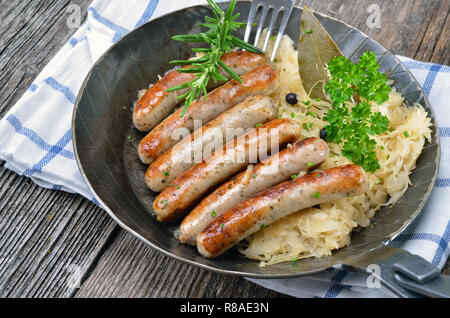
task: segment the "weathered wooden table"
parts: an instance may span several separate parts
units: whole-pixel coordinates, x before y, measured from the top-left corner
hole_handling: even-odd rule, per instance
[[[181,263],[158,253],[118,227],[105,212],[81,196],[40,188],[28,179],[5,169],[3,161],[0,165],[0,297],[282,297],[285,296],[262,288],[241,278],[224,276]],[[298,3],[347,22],[371,36],[394,53],[425,61],[450,65],[450,16],[450,0],[306,0]],[[69,15],[67,9],[70,4],[80,5],[84,19],[90,1],[76,0],[0,0],[0,118],[20,98],[40,71],[71,36],[75,30],[69,29],[66,22]],[[374,4],[381,8],[381,28],[377,28],[369,17]],[[81,277],[81,287],[74,283],[77,277]],[[449,273],[448,262],[444,272]]]

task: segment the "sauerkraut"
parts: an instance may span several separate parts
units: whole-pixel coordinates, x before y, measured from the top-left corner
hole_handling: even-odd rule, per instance
[[[376,211],[384,205],[395,203],[406,190],[410,182],[409,175],[414,168],[426,140],[431,138],[430,119],[421,105],[406,105],[402,96],[393,88],[388,101],[381,105],[372,104],[373,109],[387,116],[390,122],[389,131],[374,137],[378,144],[376,152],[381,168],[368,176],[370,190],[365,194],[320,205],[320,208],[308,208],[284,218],[259,231],[247,239],[245,243],[240,245],[239,249],[246,257],[260,261],[262,266],[309,257],[319,257],[330,255],[333,250],[344,247],[350,243],[350,235],[355,226],[367,227]],[[298,67],[297,56],[292,40],[285,34],[280,44],[274,64],[280,70],[280,88],[270,96],[279,103],[281,117],[291,118],[299,121],[304,127],[301,138],[314,136],[318,138],[320,130],[328,124],[320,119],[331,105],[327,102],[311,100],[308,105],[301,103],[309,98],[301,83]],[[321,165],[320,170],[350,163],[346,157],[341,156],[341,145],[329,143],[331,153],[329,158]],[[293,107],[285,102],[285,95],[293,91],[298,95],[299,103]],[[273,46],[272,40],[267,51],[269,57]],[[311,116],[311,112],[318,116]]]

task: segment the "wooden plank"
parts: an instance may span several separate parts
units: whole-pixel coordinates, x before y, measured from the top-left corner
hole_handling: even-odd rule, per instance
[[[411,57],[423,61],[450,65],[450,52],[448,48],[450,43],[449,24],[450,0],[433,0],[429,1],[417,0],[408,0],[404,1],[398,0],[337,0],[331,1],[307,0],[298,2],[322,13],[332,16],[357,28],[373,38],[393,53]],[[377,7],[381,10],[380,28],[370,26],[367,22],[372,12],[370,8]]]
[[[76,297],[186,297],[282,297],[283,295],[262,288],[242,278],[222,275],[218,274],[176,261],[157,252],[125,231],[121,230],[118,236],[100,260],[93,273],[83,285]]]
[[[84,277],[100,254],[105,243],[111,236],[117,227],[106,214],[103,210],[78,195],[44,189],[39,187],[25,178],[5,169],[2,164],[0,172],[0,181],[2,185],[0,193],[0,278],[0,297],[27,297],[56,296],[67,297],[73,295],[76,286],[69,284],[74,274],[78,274],[80,278]]]
[[[105,297],[160,297],[278,297],[282,295],[267,290],[240,278],[219,275],[190,266],[161,255],[116,226],[114,222],[98,207],[77,195],[43,189],[37,186],[28,179],[17,175],[5,169],[2,162],[0,168],[0,297],[71,297],[78,289],[72,286],[74,274],[79,274],[83,283],[76,297],[100,296]],[[57,1],[30,0],[26,1],[0,1],[0,118],[21,97],[36,76],[74,32],[66,26],[68,4],[74,3],[79,5],[84,16],[90,1],[61,0]],[[382,1],[367,0],[333,1],[306,0],[301,2],[316,10],[336,17],[361,29],[395,53],[415,57],[423,60],[449,64],[449,17],[449,1],[406,0]],[[368,5],[379,4],[382,11],[382,29],[369,29],[366,24]]]

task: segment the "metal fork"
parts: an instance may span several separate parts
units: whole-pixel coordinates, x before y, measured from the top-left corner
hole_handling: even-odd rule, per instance
[[[254,46],[257,46],[269,12],[271,12],[271,17],[268,28],[267,34],[262,49],[264,51],[266,50],[275,24],[279,15],[282,14],[282,18],[276,39],[273,51],[270,60],[273,61],[283,34],[293,9],[296,0],[253,0],[248,18],[247,25],[244,37],[244,41],[248,42],[256,15],[259,9],[262,8],[261,17],[258,26],[254,42]]]

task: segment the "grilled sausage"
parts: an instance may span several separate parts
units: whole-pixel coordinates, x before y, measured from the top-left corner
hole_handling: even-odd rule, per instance
[[[179,238],[181,242],[194,245],[198,234],[209,224],[222,215],[237,204],[255,194],[289,179],[300,172],[302,172],[319,165],[328,158],[329,150],[326,142],[318,138],[307,138],[294,144],[255,166],[248,169],[229,181],[223,184],[198,204],[182,222],[180,228],[181,234]],[[254,174],[255,178],[249,177]]]
[[[208,151],[209,146],[223,146],[228,128],[234,128],[238,132],[238,136],[244,134],[246,129],[251,128],[260,123],[265,123],[278,117],[278,108],[275,103],[270,97],[259,95],[249,97],[243,102],[235,106],[222,114],[179,142],[152,163],[149,167],[146,174],[146,182],[149,188],[156,192],[160,192],[168,185],[180,175],[194,165],[195,161],[200,162],[195,157],[206,158],[212,153]],[[195,156],[199,151],[202,156]]]
[[[238,204],[206,227],[197,237],[197,248],[201,255],[212,258],[221,254],[243,239],[256,232],[262,227],[278,220],[297,211],[322,203],[336,200],[340,198],[357,195],[367,191],[367,180],[363,169],[359,166],[351,164],[325,170],[324,172],[314,172],[294,180],[285,182],[262,192]]]
[[[181,73],[175,70],[168,73],[147,90],[145,94],[139,99],[133,113],[133,121],[136,128],[141,131],[149,131],[162,121],[174,108],[178,102],[175,97],[183,94],[186,90],[182,91],[166,92],[166,90],[172,87],[183,84],[194,79],[195,75],[191,73]],[[257,54],[244,51],[237,51],[224,54],[221,58],[223,62],[233,70],[236,74],[241,75],[251,70],[266,64],[267,61],[264,55]],[[222,71],[222,75],[229,77],[228,73]],[[189,65],[182,68],[189,68]]]
[[[301,129],[298,123],[289,119],[276,119],[239,137],[228,143],[219,151],[214,152],[211,156],[198,163],[174,180],[173,185],[167,188],[157,196],[153,204],[153,209],[159,221],[174,221],[185,215],[188,210],[208,191],[241,170],[245,169],[249,162],[262,157],[260,153],[263,148],[273,152],[275,147],[282,146],[295,141]]]
[[[141,142],[139,146],[139,156],[142,162],[149,164],[178,142],[172,135],[178,129],[182,128],[186,129],[191,133],[194,128],[194,120],[198,120],[204,123],[208,122],[216,117],[231,107],[241,102],[250,96],[261,94],[267,95],[271,93],[276,89],[278,76],[277,72],[268,64],[241,75],[242,83],[232,80],[208,94],[207,99],[203,97],[197,102],[193,102],[182,117],[182,109],[180,109],[168,117],[151,131]]]

